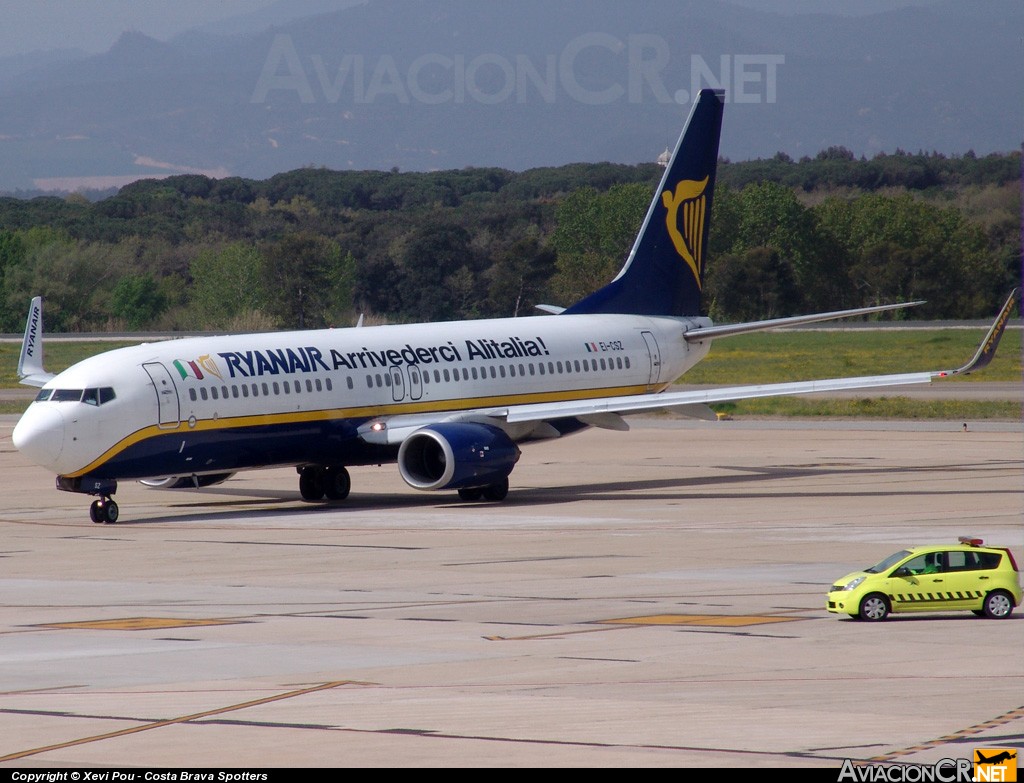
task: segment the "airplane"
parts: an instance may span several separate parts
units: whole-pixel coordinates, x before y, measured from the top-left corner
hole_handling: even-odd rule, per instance
[[[14,445],[33,462],[56,473],[57,489],[96,496],[89,510],[93,523],[116,523],[120,513],[113,497],[119,481],[132,480],[163,487],[209,486],[245,469],[294,465],[304,501],[342,500],[350,493],[350,466],[395,463],[406,484],[423,491],[456,490],[463,500],[503,501],[523,444],[566,436],[593,427],[628,430],[625,414],[667,408],[693,417],[716,418],[707,404],[747,398],[912,384],[979,369],[990,361],[1012,308],[1014,291],[972,361],[957,370],[895,374],[675,392],[667,387],[705,356],[715,338],[806,323],[885,312],[919,303],[902,303],[720,326],[699,314],[724,102],[723,90],[702,90],[696,99],[625,263],[613,281],[567,308],[541,305],[547,316],[186,338],[116,349],[88,358],[54,376],[43,369],[41,298],[32,299],[18,369],[22,383],[42,387],[12,432]]]
[[[977,757],[977,763],[992,764],[999,764],[1002,762],[1015,759],[1018,754],[1015,752],[1003,751],[987,759],[980,750],[976,750],[975,753]]]

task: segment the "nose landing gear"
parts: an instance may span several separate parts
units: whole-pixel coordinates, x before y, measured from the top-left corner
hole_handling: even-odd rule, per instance
[[[113,524],[117,522],[119,515],[119,509],[117,504],[111,497],[102,497],[93,502],[90,507],[90,517],[93,523],[102,524]]]

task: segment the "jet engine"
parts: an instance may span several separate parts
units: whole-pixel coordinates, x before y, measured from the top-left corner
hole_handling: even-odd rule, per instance
[[[402,478],[412,487],[421,490],[434,490],[482,487],[505,481],[519,458],[520,450],[504,431],[494,426],[476,423],[441,423],[416,430],[401,445],[397,459]]]

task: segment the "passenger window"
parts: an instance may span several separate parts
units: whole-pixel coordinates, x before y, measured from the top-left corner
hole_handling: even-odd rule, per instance
[[[257,383],[253,383],[251,386],[252,390],[252,396],[254,397],[258,397],[259,395],[259,387]]]
[[[346,377],[347,387],[350,391],[354,389],[354,385],[353,380],[351,376]]]
[[[443,375],[445,382],[451,381],[450,380],[450,374],[448,369],[447,368],[443,370]]]
[[[1003,557],[1001,554],[988,552],[976,552],[979,561],[978,566],[980,569],[987,570],[998,568]]]
[[[306,391],[310,393],[313,391],[313,386],[311,380],[307,379],[306,382]]]
[[[506,373],[505,366],[503,365],[499,365],[498,369],[499,375],[502,379],[506,377]]]
[[[227,400],[229,397],[228,387],[226,386],[222,386],[221,389],[223,399]]]
[[[516,377],[516,369],[515,365],[509,365],[509,373],[511,377]]]
[[[325,381],[325,387],[327,391],[332,391],[332,382],[330,378],[326,378]]]
[[[581,370],[580,360],[574,360],[574,368],[576,373],[579,373]]]
[[[973,553],[969,553],[961,551],[951,551],[946,553],[947,563],[947,570],[952,570],[961,571],[968,569],[968,557],[973,561]]]
[[[218,399],[218,390],[215,386],[210,389],[210,393],[213,399],[216,400]]]
[[[208,399],[208,393],[206,388],[202,387],[200,390],[200,395],[202,400],[205,401]]]
[[[625,369],[630,369],[630,361],[628,356],[627,355],[624,359]]]
[[[316,391],[321,393],[322,389],[321,379],[317,378],[316,380],[315,378],[315,383]]]
[[[249,398],[249,388],[248,386],[243,384],[241,387],[242,396],[245,398]]]
[[[541,363],[538,363],[539,373],[541,376],[545,375],[545,366],[543,362],[539,362]]]
[[[278,382],[274,381],[272,384],[273,391],[275,396],[280,394],[280,388]]]
[[[189,396],[191,401],[193,402],[197,401],[197,396],[196,391],[194,388],[190,388],[189,391]]]
[[[232,393],[232,397],[236,399],[239,397],[239,391],[237,386],[233,385],[231,388]]]

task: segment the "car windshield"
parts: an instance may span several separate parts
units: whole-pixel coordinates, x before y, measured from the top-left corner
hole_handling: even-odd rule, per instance
[[[887,570],[911,554],[909,550],[902,550],[891,555],[879,563],[864,570],[868,573],[879,573]]]

